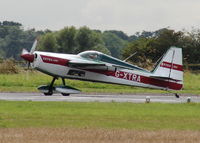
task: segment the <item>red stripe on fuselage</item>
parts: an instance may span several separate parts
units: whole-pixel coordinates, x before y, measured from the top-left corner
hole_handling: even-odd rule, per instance
[[[50,56],[40,55],[44,63],[57,64],[58,65],[67,66],[67,64],[69,60],[55,57]]]
[[[165,61],[161,63],[160,66],[161,67],[167,68],[180,71],[183,71],[183,66],[181,65],[176,64],[167,62],[166,63]]]
[[[132,73],[125,72],[119,71],[114,71],[116,72],[110,71],[104,71],[94,70],[90,70],[88,71],[95,72],[101,74],[107,75],[108,76],[112,76],[118,78],[127,80],[131,81],[135,81],[135,82],[147,84],[160,87],[166,88],[174,90],[180,90],[183,86],[183,85],[178,83],[165,80],[162,80],[149,77],[145,76]]]
[[[175,90],[179,90],[183,88],[182,87],[183,85],[178,83],[165,80],[161,80],[153,78],[142,76],[141,77],[141,82],[145,84],[148,84],[161,87],[167,88]]]

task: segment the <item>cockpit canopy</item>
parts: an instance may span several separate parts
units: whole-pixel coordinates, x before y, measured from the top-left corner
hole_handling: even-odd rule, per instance
[[[115,65],[122,66],[120,67],[125,67],[133,69],[143,70],[143,71],[145,70],[141,68],[130,64],[115,58],[102,53],[97,51],[85,51],[78,54],[78,55],[83,58],[94,61],[100,62],[104,62],[109,63]]]
[[[85,58],[89,60],[100,61],[100,56],[102,53],[95,51],[84,51],[86,52],[82,52],[77,55],[82,56],[80,57]]]

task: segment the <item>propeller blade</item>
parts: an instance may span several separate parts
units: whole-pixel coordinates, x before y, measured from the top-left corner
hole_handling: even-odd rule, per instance
[[[37,39],[36,39],[33,44],[31,49],[29,53],[26,49],[24,49],[22,50],[22,54],[20,55],[26,62],[27,60],[27,64],[28,70],[30,68],[31,64],[34,60],[34,54],[33,54],[36,48],[37,44]]]
[[[30,53],[25,49],[22,49],[22,51],[21,55],[28,54]]]
[[[38,41],[37,38],[34,42],[30,52],[30,54],[34,54],[33,53],[35,50],[37,46]]]

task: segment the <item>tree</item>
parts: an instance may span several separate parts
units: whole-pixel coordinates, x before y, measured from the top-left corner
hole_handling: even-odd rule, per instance
[[[121,50],[125,47],[126,43],[127,42],[121,39],[117,36],[114,34],[110,32],[104,32],[103,35],[103,39],[105,43],[106,48],[109,50],[112,56],[117,58],[121,58]]]
[[[108,30],[110,31],[106,31],[104,32],[109,32],[114,34],[120,38],[120,39],[127,40],[129,39],[128,35],[126,34],[122,31],[112,30]]]
[[[140,34],[139,38],[140,37],[145,38],[149,38],[154,37],[155,33],[156,32],[144,31]]]
[[[1,58],[5,59],[8,58],[12,58],[16,60],[21,60],[20,56],[19,56],[23,48],[30,49],[32,44],[34,40],[40,33],[37,33],[34,29],[26,30],[23,29],[21,24],[16,22],[8,21],[2,21],[0,27],[0,54]]]
[[[4,55],[5,57],[3,58],[10,58],[19,59],[20,57],[19,58],[19,54],[21,51],[23,47],[24,49],[23,45],[23,41],[22,39],[23,31],[19,28],[21,27],[15,26],[11,26],[7,27],[4,27],[6,32],[5,32],[3,36],[3,41],[1,42],[3,42],[0,48],[1,49],[4,51],[5,51]]]
[[[156,39],[150,43],[151,47],[155,49],[154,54],[156,55],[152,57],[153,61],[155,61],[167,51],[171,46],[182,47],[183,47],[183,42],[182,44],[181,39],[183,39],[184,35],[184,33],[180,31],[176,32],[174,30],[168,29],[162,29],[155,35],[154,39]]]
[[[40,37],[38,48],[39,50],[43,51],[52,52],[56,52],[57,47],[58,47],[55,36],[53,33],[49,33],[45,34],[45,35]]]
[[[89,48],[91,47],[91,41],[90,43],[91,39],[90,40],[92,32],[89,28],[85,27],[81,27],[77,33],[76,38],[76,39],[78,46],[78,50],[77,48],[76,52],[80,52],[84,51]]]
[[[129,43],[127,47],[123,49],[123,57],[124,59],[135,53],[135,55],[131,57],[128,61],[131,63],[136,64],[141,67],[147,68],[148,66],[152,66],[152,53],[154,53],[154,49],[151,46],[151,42],[152,42],[155,40],[151,38],[139,38],[139,39],[134,41],[130,43]]]
[[[131,35],[128,40],[130,42],[134,41],[138,39],[138,36],[134,35]]]
[[[101,33],[97,32],[94,31],[89,29],[90,28],[83,26],[85,27],[81,27],[78,31],[76,37],[77,44],[77,48],[76,53],[82,52],[82,51],[95,49],[97,45],[100,46],[101,44],[101,47],[104,46],[104,43],[101,36]]]
[[[22,26],[22,24],[17,22],[9,21],[3,21],[2,25],[5,26]]]
[[[101,44],[99,44],[95,46],[91,49],[93,50],[101,52],[108,55],[111,55],[110,51],[103,45]]]
[[[200,63],[200,57],[199,59],[200,55],[200,29],[194,29],[190,32],[186,32],[185,36],[181,39],[183,51],[184,58],[184,62],[189,63]]]
[[[172,46],[183,47],[184,42],[183,44],[182,40],[184,37],[184,36],[183,32],[176,32],[173,30],[167,29],[163,29],[152,36],[148,36],[142,37],[142,36],[138,39],[132,42],[125,48],[123,52],[123,56],[124,58],[129,56],[130,54],[135,52],[136,51],[137,51],[137,55],[130,59],[131,62],[136,63],[143,67],[150,65],[151,64],[150,63],[154,63]],[[148,63],[149,63],[149,64],[145,64]]]
[[[74,53],[75,51],[76,46],[77,44],[75,40],[76,32],[77,32],[75,27],[71,26],[73,27],[67,27],[58,32],[57,41],[57,42],[59,46],[58,52],[67,53]]]

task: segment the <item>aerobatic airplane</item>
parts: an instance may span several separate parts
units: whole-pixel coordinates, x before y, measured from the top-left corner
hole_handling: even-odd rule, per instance
[[[76,55],[72,54],[67,54],[55,53],[47,52],[35,51],[37,44],[37,39],[34,43],[30,52],[24,49],[21,55],[22,58],[31,63],[31,66],[39,71],[49,75],[53,77],[50,85],[44,85],[37,88],[46,95],[51,95],[56,92],[60,93],[65,96],[76,93],[80,93],[80,90],[66,85],[65,83],[65,79],[76,79],[86,81],[98,82],[116,84],[135,86],[141,87],[158,89],[165,90],[181,90],[183,86],[183,77],[182,54],[182,49],[175,47],[170,47],[166,53],[160,58],[160,60],[154,70],[150,71],[144,69],[121,60],[115,58],[97,51],[85,51],[80,53]],[[61,77],[63,85],[59,86],[54,86],[54,81]],[[175,94],[177,97],[179,95]]]

